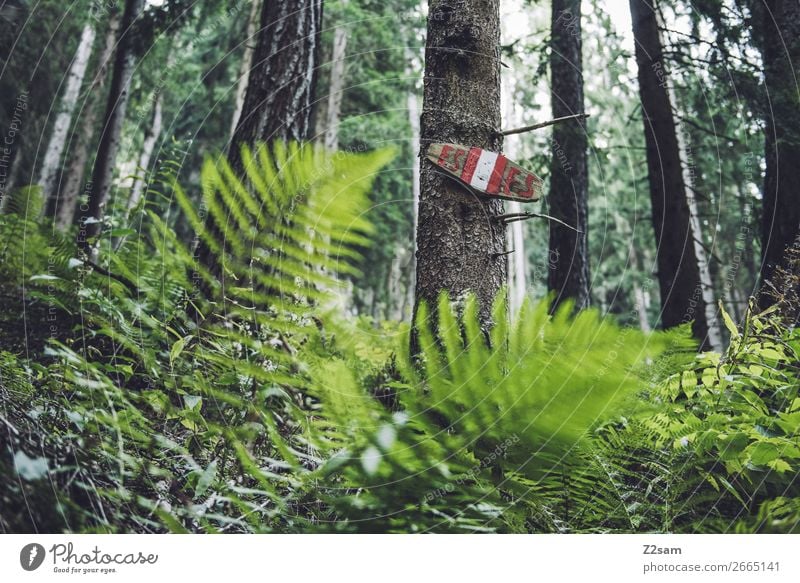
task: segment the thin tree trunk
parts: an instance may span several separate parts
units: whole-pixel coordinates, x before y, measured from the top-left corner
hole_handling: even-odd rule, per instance
[[[761,279],[762,285],[772,278],[775,268],[781,264],[787,247],[793,244],[800,228],[800,106],[800,91],[797,68],[800,58],[800,2],[796,0],[761,0],[763,24],[762,35],[762,57],[766,90],[765,119],[765,168],[762,223],[762,250]],[[765,308],[773,303],[773,296],[767,293],[760,293],[760,305]]]
[[[251,7],[246,30],[247,37],[244,44],[244,50],[241,63],[235,97],[235,105],[231,123],[230,135],[232,140],[235,133],[237,125],[241,116],[253,59],[254,49],[257,40],[256,36],[260,19],[260,11],[262,4],[262,0],[252,0]]]
[[[524,241],[524,221],[515,221],[510,224],[511,236],[509,246],[508,263],[509,312],[512,316],[518,312],[523,302],[527,292],[527,258]],[[516,127],[520,125],[515,114],[513,94],[513,84],[507,76],[503,85],[505,108],[504,127]],[[518,159],[518,152],[519,136],[513,135],[505,138],[505,154],[511,159]],[[508,213],[522,213],[522,205],[516,201],[512,201],[509,204]]]
[[[708,331],[703,294],[687,195],[676,128],[670,99],[656,14],[648,0],[630,0],[631,12],[647,151],[648,176],[651,196],[652,216],[657,246],[658,277],[661,296],[661,326],[670,328],[693,320],[693,335],[706,346]]]
[[[755,253],[754,244],[754,234],[751,228],[753,222],[752,218],[753,208],[752,202],[749,202],[750,194],[746,192],[744,187],[741,183],[738,187],[740,206],[740,215],[741,225],[739,233],[736,238],[742,238],[742,243],[740,251],[741,255],[739,270],[742,262],[746,268],[748,276],[746,282],[750,287],[748,292],[746,293],[747,297],[756,294],[759,276],[758,271],[758,260]]]
[[[509,308],[512,315],[517,313],[523,304],[527,291],[527,270],[526,253],[524,243],[524,221],[516,221],[511,223],[511,242],[510,249],[514,251],[508,255],[509,289]],[[519,213],[523,212],[520,202],[512,201],[509,205],[509,213]]]
[[[500,35],[499,0],[432,0],[429,9],[425,63],[424,103],[421,119],[421,147],[423,151],[433,142],[455,143],[478,147],[497,152],[501,150],[503,138],[500,132]],[[424,158],[421,168],[421,193],[417,233],[416,314],[421,302],[426,302],[433,314],[440,294],[445,291],[453,300],[460,300],[468,293],[474,293],[478,300],[480,322],[485,331],[492,325],[491,309],[492,302],[506,281],[505,232],[503,225],[492,218],[503,213],[501,201],[478,196],[436,170],[431,162]],[[417,352],[416,336],[412,334],[412,352]]]
[[[162,106],[163,102],[163,92],[159,91],[155,99],[152,118],[143,142],[142,150],[138,161],[136,174],[127,206],[128,211],[138,204],[144,191],[145,186],[149,183],[149,169],[152,156],[157,142],[162,130],[163,122]]]
[[[633,285],[634,301],[640,329],[645,332],[650,332],[651,330],[647,313],[647,306],[649,302],[645,292],[639,284],[634,281]],[[640,265],[635,247],[632,243],[629,248],[629,262],[633,273],[638,273],[640,269]],[[633,233],[631,233],[631,240],[633,240]]]
[[[345,77],[345,60],[348,35],[346,27],[340,25],[335,28],[334,32],[330,83],[328,101],[326,127],[324,139],[324,144],[327,149],[332,150],[338,149],[338,140],[341,109]]]
[[[21,155],[21,149],[18,148],[15,153],[12,149],[12,154],[16,154],[11,159],[11,161],[5,183],[2,192],[3,197],[0,201],[0,211],[4,208],[9,193],[15,188],[21,165],[21,161],[19,158]]]
[[[56,228],[61,231],[65,231],[73,224],[79,196],[84,188],[83,179],[89,157],[89,147],[96,128],[101,90],[105,83],[113,53],[120,22],[119,10],[112,10],[102,52],[99,57],[97,70],[86,92],[86,97],[78,113],[79,121],[75,131],[77,138],[70,150],[72,156],[63,186],[54,198],[54,219]]]
[[[723,288],[723,299],[726,305],[726,309],[735,322],[739,322],[741,317],[736,295],[736,289],[728,285]]]
[[[126,0],[117,45],[112,76],[101,137],[95,161],[88,203],[87,213],[81,213],[77,240],[85,249],[89,244],[89,240],[100,232],[105,207],[112,184],[115,163],[121,138],[122,127],[129,98],[130,84],[134,68],[133,37],[134,30],[133,25],[143,9],[144,0]]]
[[[588,201],[587,137],[584,118],[553,126],[552,153],[549,204],[549,214],[575,228],[579,232],[554,222],[550,223],[549,249],[554,264],[548,273],[548,289],[555,294],[553,308],[570,297],[578,310],[589,305],[589,263],[587,243],[588,219]],[[552,7],[551,76],[551,95],[553,119],[584,112],[581,29],[581,0],[553,0]]]
[[[96,32],[92,23],[86,23],[83,28],[79,43],[70,67],[64,92],[61,101],[60,110],[54,121],[53,129],[42,164],[38,181],[41,186],[44,204],[42,208],[47,209],[47,202],[52,195],[61,164],[61,160],[65,147],[74,112],[90,58],[92,53]]]

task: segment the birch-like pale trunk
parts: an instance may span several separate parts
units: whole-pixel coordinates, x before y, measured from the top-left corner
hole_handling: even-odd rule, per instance
[[[634,300],[640,329],[645,332],[650,332],[651,328],[647,313],[647,307],[649,304],[649,299],[648,295],[638,283],[634,282],[633,287]],[[640,269],[640,264],[633,242],[633,233],[631,233],[631,244],[629,248],[629,261],[632,273],[637,273]]]
[[[78,127],[74,131],[77,140],[70,147],[71,156],[64,185],[60,190],[55,201],[54,223],[56,228],[62,232],[67,230],[73,223],[79,197],[84,188],[83,179],[90,152],[89,145],[92,141],[99,113],[100,94],[109,71],[120,21],[119,11],[113,10],[111,14],[101,55],[99,56],[97,70],[86,92],[86,96],[78,113],[79,118]]]
[[[60,104],[60,109],[55,119],[51,136],[44,157],[40,171],[38,182],[42,189],[42,195],[45,202],[42,206],[43,210],[47,208],[46,202],[53,192],[59,172],[61,161],[75,109],[91,55],[96,33],[94,26],[90,23],[86,23],[83,28],[78,46],[69,69],[66,85]]]
[[[693,179],[690,175],[685,157],[683,140],[680,131],[678,137],[681,148],[684,173],[687,186],[686,194],[695,253],[697,261],[700,278],[701,291],[706,320],[708,327],[707,340],[709,349],[714,351],[721,352],[723,348],[720,324],[717,314],[713,282],[711,276],[708,255],[703,244],[702,233],[702,227],[699,219],[697,204],[693,189]]]
[[[155,100],[152,119],[147,131],[137,165],[134,181],[128,203],[127,208],[129,211],[138,204],[144,191],[145,186],[149,183],[149,167],[154,149],[162,130],[163,124],[163,114],[162,110],[163,98],[163,93],[159,92]]]
[[[512,316],[518,312],[523,302],[527,292],[527,260],[524,239],[524,221],[515,221],[510,224],[511,231],[508,250],[513,252],[508,255],[508,262],[507,271],[508,275],[509,311]],[[518,127],[520,123],[514,107],[513,94],[514,86],[510,79],[506,78],[503,89],[505,104],[505,127]],[[512,161],[518,157],[520,136],[512,134],[505,139],[505,153]],[[520,213],[524,210],[518,201],[510,201],[508,209],[509,213]]]

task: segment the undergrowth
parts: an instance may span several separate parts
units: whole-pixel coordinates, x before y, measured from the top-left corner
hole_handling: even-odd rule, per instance
[[[343,276],[358,271],[358,251],[369,243],[370,226],[364,219],[371,183],[392,152],[329,155],[314,148],[276,145],[243,152],[248,175],[241,181],[223,160],[209,160],[203,168],[201,193],[187,193],[173,180],[162,180],[158,196],[106,224],[90,258],[38,220],[36,189],[17,190],[0,223],[4,297],[0,367],[0,528],[8,532],[792,532],[799,524],[800,334],[772,312],[750,309],[741,327],[727,321],[733,339],[724,354],[695,354],[687,330],[650,333],[620,327],[593,309],[573,316],[570,305],[549,316],[546,302],[527,303],[510,322],[502,293],[494,305],[496,325],[487,339],[478,326],[474,298],[460,304],[459,313],[443,295],[432,323],[423,308],[417,321],[421,353],[408,355],[408,327],[342,316]],[[197,242],[213,252],[214,266],[196,260]],[[189,226],[197,241],[187,246],[175,233]],[[163,200],[175,200],[181,213],[163,213]]]

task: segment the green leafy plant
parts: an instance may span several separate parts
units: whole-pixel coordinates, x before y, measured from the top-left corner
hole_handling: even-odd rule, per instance
[[[24,306],[56,314],[58,325],[36,351],[0,353],[0,421],[9,440],[0,453],[0,501],[10,509],[23,499],[38,501],[34,513],[2,513],[0,526],[8,531],[134,532],[788,532],[797,528],[798,400],[798,335],[773,314],[750,311],[740,331],[728,321],[732,342],[725,354],[696,354],[685,330],[647,334],[621,327],[592,309],[574,315],[569,305],[550,315],[547,301],[526,304],[510,322],[503,293],[494,304],[494,327],[485,335],[478,324],[476,299],[439,300],[434,323],[423,306],[415,324],[421,353],[408,355],[410,329],[403,325],[342,318],[338,300],[343,278],[358,271],[359,250],[369,243],[370,226],[363,218],[372,179],[392,153],[331,154],[306,146],[277,144],[244,151],[245,175],[239,178],[223,160],[208,160],[203,168],[200,198],[167,180],[162,198],[173,198],[214,262],[199,261],[194,247],[182,244],[170,217],[145,204],[136,209],[142,228],[121,235],[112,221],[101,234],[94,259],[83,257],[70,238],[54,236],[12,204],[0,227],[0,235],[8,242],[10,285],[25,285]],[[21,228],[37,249],[23,259],[16,239]]]

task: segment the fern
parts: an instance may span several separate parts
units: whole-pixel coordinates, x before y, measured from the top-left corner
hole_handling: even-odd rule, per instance
[[[28,359],[0,354],[0,394],[13,408],[0,421],[16,425],[10,447],[34,460],[61,489],[35,477],[9,486],[5,504],[25,495],[59,511],[34,518],[54,530],[163,532],[668,532],[793,531],[797,525],[796,489],[789,477],[798,461],[798,335],[764,314],[749,314],[725,355],[694,355],[682,331],[647,334],[620,327],[591,309],[573,316],[570,305],[550,315],[547,302],[527,303],[510,323],[502,293],[494,305],[494,327],[486,336],[479,326],[474,297],[455,306],[442,296],[433,327],[424,306],[418,311],[419,355],[409,356],[409,327],[347,320],[340,316],[341,277],[358,271],[359,250],[368,243],[371,229],[364,217],[371,180],[392,154],[335,155],[304,146],[277,144],[243,151],[246,173],[239,178],[223,160],[208,160],[201,171],[201,193],[185,192],[174,180],[150,186],[173,198],[212,261],[198,261],[196,246],[183,244],[173,215],[144,204],[139,229],[110,246],[121,233],[113,225],[102,233],[94,261],[80,260],[71,237],[57,238],[23,215],[4,215],[0,233],[8,243],[10,280],[26,285],[28,306],[57,306],[66,322],[43,352]],[[17,462],[3,451],[0,466],[11,477]],[[17,531],[27,518],[14,514],[2,527]],[[38,452],[27,449],[33,435],[43,436]],[[19,247],[20,228],[36,248]]]
[[[473,436],[476,442],[499,443],[511,436],[518,437],[518,443],[507,453],[520,470],[538,474],[557,465],[560,459],[582,443],[593,428],[609,420],[632,412],[641,405],[634,399],[642,385],[635,366],[665,350],[667,344],[664,337],[656,335],[647,336],[638,331],[619,328],[591,309],[571,318],[571,306],[565,306],[550,318],[546,301],[537,305],[525,304],[512,328],[506,330],[504,295],[494,307],[496,325],[491,334],[491,346],[485,341],[477,323],[475,299],[468,299],[464,311],[463,325],[457,321],[450,303],[443,296],[439,306],[439,339],[435,341],[426,322],[427,310],[420,310],[419,321],[424,376],[409,365],[404,370],[419,389],[406,395],[406,405],[418,415],[441,415],[454,431]]]

